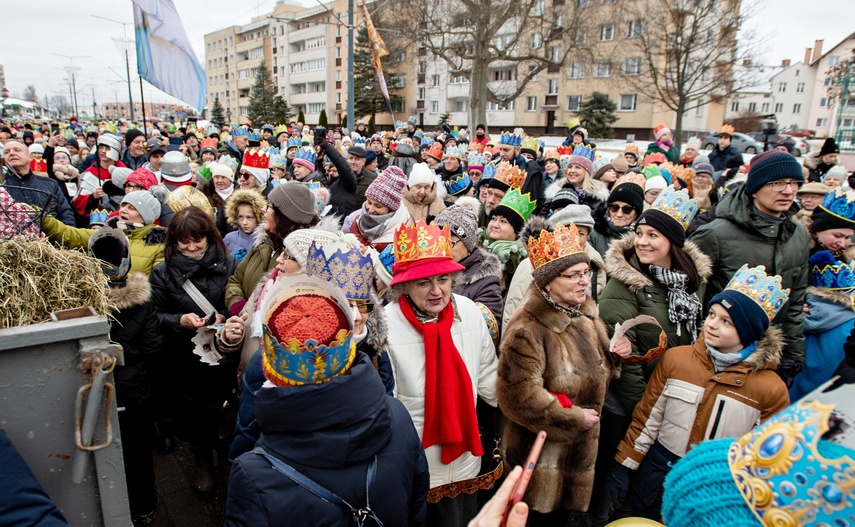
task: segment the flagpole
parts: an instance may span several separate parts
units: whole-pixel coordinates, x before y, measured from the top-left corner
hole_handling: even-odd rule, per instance
[[[347,101],[348,99],[347,118],[347,125],[350,130],[355,130],[354,111],[355,108],[354,81],[354,0],[348,0],[348,63],[347,68],[348,78]]]
[[[144,95],[143,82],[142,77],[139,77],[140,88],[141,94],[141,104],[143,119],[143,130],[146,141],[148,140],[147,131],[147,124]]]

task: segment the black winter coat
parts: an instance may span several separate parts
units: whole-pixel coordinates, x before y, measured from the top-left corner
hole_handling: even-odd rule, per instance
[[[8,170],[5,176],[5,182],[4,186],[11,197],[17,202],[32,205],[44,209],[49,205],[53,206],[50,211],[60,222],[72,227],[76,226],[74,214],[69,202],[57,182],[46,177],[36,176],[31,170],[26,175],[21,176],[12,170]],[[49,196],[54,197],[52,201]]]
[[[499,322],[502,318],[503,302],[501,282],[502,274],[501,263],[497,256],[477,246],[468,256],[459,262],[465,269],[453,292],[485,306],[491,311]]]
[[[254,402],[261,437],[256,445],[356,507],[366,505],[366,474],[369,463],[376,456],[376,476],[367,496],[372,509],[386,526],[404,526],[424,521],[426,496],[429,486],[429,472],[421,441],[403,404],[387,395],[368,357],[359,353],[349,374],[336,377],[323,384],[277,388],[262,388],[256,393]],[[272,468],[268,460],[258,454],[247,452],[239,457],[233,465],[229,482],[225,526],[255,526],[278,525],[349,526],[353,524],[350,514],[318,498]]]
[[[355,196],[357,189],[357,183],[356,178],[346,159],[338,151],[334,146],[324,143],[323,148],[325,153],[337,170],[339,175],[329,184],[330,198],[329,204],[333,206],[329,214],[338,215],[344,218],[356,209],[356,200]]]
[[[741,153],[737,150],[735,146],[731,144],[722,152],[717,145],[712,149],[709,155],[710,163],[714,168],[716,172],[725,170],[727,160],[732,157],[737,156],[741,157]]]

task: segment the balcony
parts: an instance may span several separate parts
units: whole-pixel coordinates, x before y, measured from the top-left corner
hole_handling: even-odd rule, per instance
[[[456,83],[454,84],[446,84],[447,94],[448,99],[468,98],[470,94],[470,83]]]
[[[419,73],[417,77],[417,84],[425,84],[426,82],[426,75],[423,73]]]

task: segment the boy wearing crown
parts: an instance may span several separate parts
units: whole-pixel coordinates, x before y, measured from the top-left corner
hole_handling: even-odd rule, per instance
[[[767,276],[763,266],[751,268],[744,264],[725,289],[712,298],[702,334],[691,346],[681,346],[667,350],[659,361],[633,414],[633,421],[618,450],[611,486],[613,504],[621,503],[627,496],[633,515],[658,520],[662,503],[663,483],[670,468],[694,446],[704,441],[745,434],[758,424],[789,405],[787,387],[775,372],[783,346],[781,331],[769,323],[788,300],[789,290],[782,288],[780,276]]]

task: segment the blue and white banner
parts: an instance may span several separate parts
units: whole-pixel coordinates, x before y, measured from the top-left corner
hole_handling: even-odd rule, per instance
[[[140,76],[164,92],[194,107],[200,112],[204,109],[206,94],[206,78],[204,69],[194,53],[189,39],[172,0],[132,0],[134,7],[134,16],[138,70]]]

